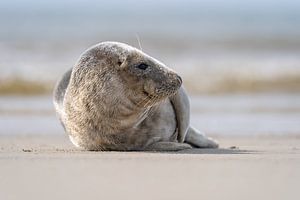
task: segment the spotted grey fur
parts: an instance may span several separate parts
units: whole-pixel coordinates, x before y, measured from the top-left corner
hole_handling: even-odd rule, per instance
[[[218,143],[190,126],[189,118],[190,114],[189,99],[183,87],[181,78],[173,71],[160,62],[137,49],[126,44],[115,42],[104,42],[91,47],[82,54],[73,68],[66,72],[56,86],[54,92],[54,104],[60,120],[74,145],[87,150],[148,151],[174,151],[192,148],[218,148]]]

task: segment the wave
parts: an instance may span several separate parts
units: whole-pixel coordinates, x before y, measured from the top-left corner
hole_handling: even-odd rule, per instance
[[[21,95],[33,95],[50,94],[53,89],[53,84],[51,83],[33,81],[17,78],[11,78],[13,79],[8,79],[0,81],[0,94],[3,95],[10,95],[14,94]]]
[[[249,77],[247,78],[236,75],[229,75],[215,78],[211,77],[201,78],[195,76],[193,77],[184,77],[184,85],[187,90],[192,94],[208,94],[231,93],[250,93],[273,92],[277,92],[300,93],[300,74],[291,74],[288,75],[266,79],[262,79],[261,77]],[[38,81],[34,81],[17,78],[13,78],[0,81],[0,95],[38,95],[51,94],[53,90],[55,83],[47,81],[46,82]]]
[[[209,80],[196,80],[192,78],[186,79],[185,84],[186,88],[193,94],[202,94],[225,93],[242,93],[271,92],[289,92],[296,93],[300,92],[300,74],[290,74],[292,75],[287,75],[279,77],[274,77],[271,79],[261,79],[261,77],[247,77],[249,78],[240,77],[237,75],[230,75],[217,78],[219,79]]]

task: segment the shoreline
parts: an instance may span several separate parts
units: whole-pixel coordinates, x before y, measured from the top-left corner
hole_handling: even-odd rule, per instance
[[[0,137],[0,154],[11,153],[37,153],[43,154],[52,153],[56,151],[56,153],[64,152],[65,153],[71,152],[92,153],[106,153],[111,152],[109,151],[88,151],[75,147],[70,141],[67,134],[51,134],[53,135],[45,134],[44,135],[38,134],[26,134],[16,135],[2,134]],[[209,149],[195,148],[191,150],[186,150],[178,152],[163,152],[173,154],[180,153],[187,154],[191,153],[192,154],[222,154],[223,149],[226,153],[232,152],[234,154],[239,153],[239,151],[264,151],[263,144],[266,144],[268,150],[273,149],[267,145],[274,143],[283,143],[284,146],[287,141],[291,145],[290,150],[299,150],[300,154],[300,148],[297,149],[300,144],[300,134],[278,135],[266,135],[268,134],[260,135],[227,135],[209,134],[209,136],[214,138],[219,141],[220,145],[219,149]],[[117,153],[142,153],[144,152],[134,151],[124,152],[120,151],[111,151]],[[281,148],[277,147],[274,149],[278,150]],[[145,152],[148,153],[157,153],[155,152]],[[237,144],[241,144],[240,146]]]

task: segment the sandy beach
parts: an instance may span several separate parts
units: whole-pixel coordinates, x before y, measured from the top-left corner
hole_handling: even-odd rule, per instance
[[[221,145],[219,150],[198,149],[174,153],[117,152],[89,152],[75,149],[65,136],[58,135],[38,136],[1,136],[0,143],[0,199],[6,200],[23,199],[145,199],[270,199],[299,199],[300,169],[300,140],[299,136],[229,137],[217,137]]]

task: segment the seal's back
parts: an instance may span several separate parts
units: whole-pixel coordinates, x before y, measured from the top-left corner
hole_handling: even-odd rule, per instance
[[[60,120],[62,120],[63,104],[63,102],[67,87],[68,87],[72,71],[72,69],[69,69],[62,77],[58,82],[55,87],[53,97],[54,95],[53,102],[57,113],[58,113]]]

